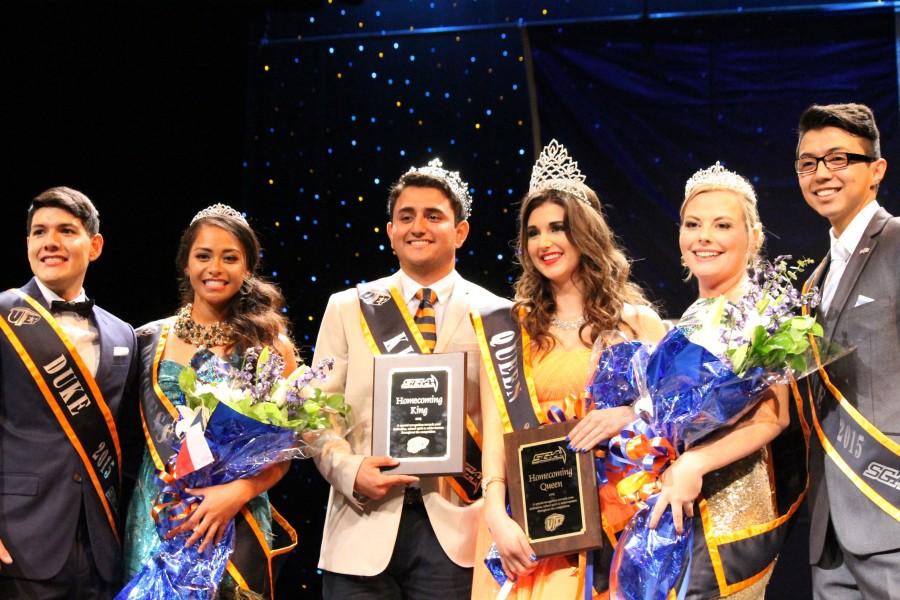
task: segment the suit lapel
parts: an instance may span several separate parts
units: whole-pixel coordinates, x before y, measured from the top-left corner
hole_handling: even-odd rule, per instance
[[[99,388],[104,391],[105,387],[113,360],[113,345],[109,337],[105,332],[110,332],[110,327],[102,313],[93,308],[93,316],[98,332],[99,346],[98,350],[99,354],[98,364],[95,379]]]
[[[438,333],[435,352],[444,352],[447,347],[456,336],[457,331],[463,321],[468,318],[469,308],[468,296],[469,292],[469,287],[466,281],[460,277],[457,280],[449,302],[443,315],[441,327]]]
[[[891,216],[884,209],[880,209],[872,218],[851,257],[841,277],[837,290],[825,316],[825,320],[827,335],[830,341],[837,327],[836,326],[847,306],[857,282],[869,259],[874,252],[878,241],[877,237]]]
[[[22,286],[21,290],[36,300],[45,308],[49,311],[49,304],[40,289],[37,283],[36,278],[32,278],[26,285]]]

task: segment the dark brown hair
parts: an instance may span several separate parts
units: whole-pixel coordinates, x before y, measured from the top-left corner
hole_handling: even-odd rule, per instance
[[[196,240],[200,227],[207,225],[218,227],[234,235],[240,243],[246,258],[249,275],[244,281],[239,292],[228,302],[228,319],[236,333],[236,345],[240,351],[249,347],[266,345],[273,346],[280,335],[289,335],[288,322],[282,311],[285,301],[280,289],[275,285],[262,279],[257,273],[259,267],[261,246],[255,233],[245,222],[235,217],[224,215],[208,215],[192,223],[182,234],[176,256],[176,265],[179,276],[179,285],[182,303],[192,302],[194,295],[189,279],[185,274],[191,248]]]
[[[856,136],[863,138],[869,142],[873,156],[880,159],[880,136],[872,110],[864,104],[846,103],[847,104],[812,105],[806,109],[800,117],[798,131],[798,144],[806,132],[827,127],[836,127]]]
[[[468,218],[462,199],[457,196],[447,182],[442,178],[413,171],[401,176],[390,188],[387,205],[388,217],[392,219],[394,207],[399,196],[406,187],[421,187],[438,189],[449,199],[453,208],[455,218],[454,223],[456,224]]]
[[[518,257],[523,271],[515,284],[515,302],[513,310],[516,314],[525,313],[522,322],[526,330],[541,351],[549,351],[556,343],[549,331],[551,318],[556,308],[551,282],[540,274],[528,254],[527,222],[532,212],[544,203],[553,203],[562,207],[565,213],[564,225],[567,239],[581,253],[580,262],[575,275],[577,284],[583,295],[585,322],[579,333],[590,326],[592,343],[601,332],[617,329],[620,325],[625,303],[649,305],[640,287],[630,280],[631,267],[624,251],[617,242],[603,215],[599,199],[590,187],[582,186],[590,206],[569,192],[553,189],[534,192],[526,196],[521,204],[519,222]]]
[[[80,220],[88,234],[93,237],[99,232],[99,213],[88,197],[80,191],[64,186],[59,186],[46,190],[33,199],[27,211],[26,224],[26,233],[29,234],[34,214],[39,208],[59,208],[72,214]]]

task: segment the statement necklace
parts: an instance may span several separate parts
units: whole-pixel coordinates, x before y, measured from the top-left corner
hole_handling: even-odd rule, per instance
[[[583,315],[575,319],[566,320],[553,317],[550,321],[551,325],[561,330],[576,330],[578,329],[587,322],[587,318]]]
[[[177,312],[174,327],[174,331],[177,337],[201,349],[219,346],[231,346],[234,342],[234,330],[230,324],[223,322],[217,322],[210,325],[202,325],[196,322],[191,316],[192,304],[188,303]]]

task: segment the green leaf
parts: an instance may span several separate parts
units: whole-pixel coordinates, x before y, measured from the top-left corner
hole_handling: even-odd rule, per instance
[[[270,357],[270,346],[265,346],[260,353],[257,363],[256,373],[256,377],[259,378],[262,374],[264,368]]]
[[[744,363],[748,353],[749,347],[746,345],[742,345],[733,352],[729,358],[732,362],[733,367],[736,373],[740,375],[744,372]]]
[[[193,368],[189,367],[182,369],[178,379],[179,386],[183,392],[188,393],[193,392],[196,385],[196,373]]]

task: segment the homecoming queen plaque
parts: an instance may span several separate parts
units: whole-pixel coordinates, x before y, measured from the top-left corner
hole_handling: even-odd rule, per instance
[[[372,422],[372,455],[387,455],[399,460],[400,464],[389,472],[393,474],[429,475],[448,475],[464,473],[465,465],[466,356],[464,352],[433,354],[385,354],[375,356]]]
[[[567,554],[600,547],[603,543],[598,494],[593,454],[568,450],[566,436],[577,421],[566,422],[508,433],[504,436],[510,503],[513,517],[523,530],[537,556],[541,557],[559,554]]]

